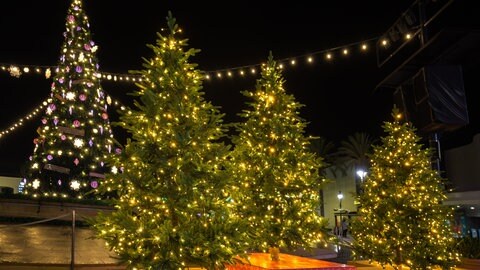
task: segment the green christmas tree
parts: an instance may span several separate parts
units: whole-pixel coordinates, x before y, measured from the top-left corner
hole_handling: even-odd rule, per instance
[[[157,45],[149,45],[155,55],[144,63],[144,70],[139,71],[143,78],[134,94],[139,97],[135,102],[135,109],[130,109],[120,114],[120,123],[132,135],[124,150],[112,161],[113,173],[107,175],[108,182],[101,190],[116,190],[119,196],[115,203],[116,211],[111,214],[100,215],[93,222],[98,237],[105,239],[108,244],[129,266],[144,269],[182,269],[194,265],[209,269],[224,269],[226,263],[234,263],[238,257],[246,254],[247,236],[243,227],[245,222],[232,211],[232,204],[228,191],[230,178],[225,174],[224,165],[229,149],[221,140],[225,133],[221,114],[217,108],[203,98],[202,86],[203,76],[188,59],[199,51],[194,49],[183,50],[187,45],[187,39],[178,38],[180,30],[170,12],[167,18],[169,32],[166,36],[158,33]]]
[[[325,220],[319,214],[320,199],[319,197],[322,181],[318,170],[322,167],[322,160],[309,150],[310,138],[306,137],[304,130],[307,124],[299,115],[299,109],[302,105],[295,101],[294,97],[286,93],[284,89],[284,80],[278,66],[270,53],[267,64],[262,67],[261,77],[257,82],[256,91],[243,91],[244,95],[254,101],[248,103],[249,108],[239,115],[244,118],[245,122],[236,124],[238,135],[232,138],[235,147],[231,154],[229,165],[229,170],[235,179],[234,192],[234,200],[238,206],[239,213],[247,220],[255,236],[255,240],[250,249],[262,251],[273,251],[279,248],[284,248],[290,250],[300,247],[310,248],[324,239]]]
[[[102,89],[98,75],[98,63],[95,55],[97,47],[91,37],[88,20],[85,14],[81,0],[73,0],[69,8],[66,23],[65,41],[62,46],[60,57],[51,88],[51,97],[48,101],[47,109],[41,120],[42,124],[37,130],[40,137],[34,139],[34,151],[29,161],[24,181],[25,187],[25,194],[38,198],[42,197],[77,198],[96,198],[96,189],[103,179],[106,168],[106,159],[114,150],[113,137],[107,112],[109,99]]]
[[[356,256],[360,256],[384,265],[391,265],[396,269],[400,269],[403,264],[413,269],[430,269],[436,265],[444,269],[449,269],[457,262],[459,254],[455,254],[453,233],[450,222],[452,221],[452,209],[441,204],[446,198],[443,186],[443,180],[437,171],[433,170],[431,165],[432,149],[424,148],[411,123],[401,121],[401,115],[395,107],[391,113],[394,118],[393,122],[385,122],[384,129],[387,134],[382,140],[382,144],[374,147],[374,152],[371,159],[371,166],[364,185],[364,193],[359,196],[361,207],[359,212],[360,217],[353,221],[351,228],[355,241],[353,245]]]

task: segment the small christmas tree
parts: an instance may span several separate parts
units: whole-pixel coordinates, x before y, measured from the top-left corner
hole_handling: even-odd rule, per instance
[[[302,105],[295,101],[292,95],[287,94],[283,87],[284,81],[276,63],[270,54],[267,64],[262,67],[262,76],[257,82],[256,92],[244,91],[244,95],[254,101],[249,103],[251,110],[244,110],[241,115],[246,121],[237,125],[238,136],[233,137],[234,149],[231,154],[229,170],[235,179],[234,192],[234,199],[238,206],[239,213],[248,221],[255,236],[255,240],[250,248],[256,250],[278,252],[278,248],[286,248],[292,250],[298,247],[310,248],[323,239],[325,221],[319,214],[320,199],[319,197],[322,181],[318,170],[322,167],[322,160],[309,151],[309,138],[304,135],[305,121],[299,117],[299,109]]]
[[[247,236],[243,227],[246,222],[234,215],[228,192],[230,178],[225,174],[224,165],[229,149],[221,140],[225,131],[219,109],[203,99],[202,84],[203,76],[189,60],[199,50],[191,49],[184,51],[187,41],[178,38],[180,30],[170,12],[168,18],[169,35],[158,34],[157,44],[148,46],[154,51],[154,57],[144,63],[145,70],[139,72],[144,79],[138,84],[139,90],[134,94],[140,98],[135,103],[136,108],[120,114],[120,123],[131,135],[132,139],[128,141],[124,151],[112,161],[113,173],[106,176],[108,180],[102,191],[115,189],[120,197],[114,201],[117,210],[110,215],[99,215],[93,222],[98,237],[105,239],[109,246],[131,267],[142,269],[184,269],[191,265],[200,266],[206,269],[224,269],[226,263],[234,263],[237,255],[245,255]]]
[[[25,180],[25,194],[35,197],[86,198],[96,198],[96,193],[94,192],[103,179],[106,168],[105,161],[113,150],[113,138],[107,111],[107,104],[108,98],[102,89],[98,75],[98,65],[95,55],[97,47],[91,38],[88,20],[83,9],[82,0],[73,0],[68,11],[66,23],[65,41],[62,46],[60,60],[56,69],[51,89],[51,97],[45,113],[41,120],[42,124],[38,129],[39,137],[34,139],[35,148],[28,164]]]
[[[438,266],[444,269],[450,269],[458,259],[459,254],[455,254],[453,233],[450,222],[453,214],[452,209],[441,204],[447,198],[438,172],[432,169],[431,162],[432,153],[431,149],[424,149],[410,122],[402,123],[399,112],[395,107],[392,112],[395,121],[384,123],[384,130],[388,135],[382,139],[382,146],[374,146],[374,153],[371,159],[372,166],[364,184],[364,193],[360,195],[360,217],[353,221],[351,226],[352,234],[355,240],[353,247],[356,255],[378,262],[383,265],[391,265],[396,269],[400,269],[402,264],[414,269],[430,269],[434,266]]]

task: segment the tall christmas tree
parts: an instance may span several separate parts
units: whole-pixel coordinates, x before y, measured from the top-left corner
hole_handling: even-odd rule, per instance
[[[372,165],[364,185],[364,193],[360,195],[360,217],[352,222],[351,230],[355,240],[354,249],[356,255],[378,262],[383,265],[391,265],[398,270],[404,264],[412,269],[430,269],[434,266],[438,266],[444,269],[450,269],[458,259],[459,254],[455,254],[453,233],[450,222],[453,214],[452,209],[441,204],[447,198],[438,172],[432,169],[431,163],[432,151],[420,144],[421,138],[416,135],[414,126],[407,122],[401,122],[401,115],[395,107],[392,112],[394,118],[393,122],[385,122],[384,129],[387,134],[382,140],[382,145],[374,147],[374,153],[371,159]]]
[[[274,261],[279,247],[292,250],[298,247],[310,248],[324,239],[325,220],[319,214],[320,199],[319,197],[322,181],[318,170],[323,166],[321,159],[311,152],[308,147],[310,142],[304,131],[307,124],[299,115],[299,109],[302,105],[295,101],[295,98],[284,91],[284,80],[277,64],[270,55],[267,64],[262,67],[261,77],[257,82],[256,91],[243,91],[244,95],[254,101],[248,103],[249,108],[239,115],[246,121],[237,124],[238,136],[233,137],[232,141],[236,147],[232,151],[228,169],[236,180],[234,186],[234,200],[239,207],[239,213],[247,220],[255,236],[252,249],[263,251],[271,250]]]
[[[106,168],[105,160],[113,150],[113,139],[107,111],[107,97],[101,86],[98,76],[98,66],[95,54],[97,47],[91,38],[88,20],[83,9],[82,0],[73,0],[69,8],[66,23],[65,41],[62,46],[60,57],[51,88],[51,96],[45,114],[41,119],[41,125],[37,130],[39,137],[34,139],[35,148],[29,162],[25,179],[25,193],[34,197],[87,198],[96,198],[96,189],[103,179]]]
[[[133,94],[139,97],[135,102],[135,108],[120,114],[120,123],[132,135],[123,152],[112,163],[114,171],[107,175],[107,184],[103,189],[115,189],[119,197],[115,201],[116,211],[109,215],[100,215],[93,222],[98,237],[106,240],[108,244],[129,266],[144,269],[182,269],[194,265],[210,269],[223,269],[226,263],[234,263],[237,255],[245,255],[247,236],[243,227],[245,222],[231,211],[232,204],[228,191],[230,179],[223,170],[229,147],[220,141],[225,135],[221,114],[217,108],[203,98],[202,86],[203,76],[188,59],[199,51],[192,49],[184,50],[188,40],[178,38],[180,30],[170,12],[167,18],[169,33],[165,35],[158,33],[157,45],[149,45],[155,55],[144,63],[144,70],[140,71],[144,81],[137,84],[139,90]]]

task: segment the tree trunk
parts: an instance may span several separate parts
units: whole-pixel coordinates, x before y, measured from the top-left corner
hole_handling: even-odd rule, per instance
[[[279,261],[279,257],[280,251],[278,247],[273,246],[272,245],[269,249],[270,256],[272,261]]]

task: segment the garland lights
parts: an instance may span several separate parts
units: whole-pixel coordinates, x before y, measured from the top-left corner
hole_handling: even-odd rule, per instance
[[[0,139],[1,139],[8,134],[14,131],[18,128],[22,126],[23,126],[24,122],[27,122],[24,120],[30,120],[36,117],[40,111],[41,112],[51,101],[51,96],[43,101],[42,101],[40,105],[39,105],[31,112],[26,115],[27,116],[22,117],[5,129],[4,130],[0,130]],[[113,105],[123,111],[127,108],[123,105],[117,100],[112,100],[110,96],[106,98],[112,103],[109,103],[109,105]]]
[[[336,47],[313,52],[311,53],[277,60],[278,65],[282,70],[290,66],[295,66],[303,60],[308,64],[312,64],[317,60],[321,58],[328,62],[333,61],[336,56],[348,56],[353,49],[351,48],[356,48],[362,52],[368,51],[370,42],[380,39],[377,37],[366,40],[352,43]],[[249,65],[216,70],[204,71],[205,79],[210,81],[214,79],[231,78],[238,76],[243,77],[247,76],[248,74],[257,75],[257,71],[259,71],[262,64]],[[0,63],[0,71],[9,72],[12,77],[20,78],[23,74],[44,74],[45,78],[48,79],[52,76],[52,70],[55,70],[56,66],[32,66],[24,65],[4,64]],[[18,120],[7,128],[0,131],[0,139],[12,132],[17,128],[23,125],[25,120],[29,120],[35,117],[48,103],[49,97],[38,106],[34,110]],[[102,72],[95,75],[99,78],[111,81],[122,82],[139,82],[143,79],[138,75],[132,75],[117,73]],[[116,106],[120,106],[121,111],[126,108],[116,100],[111,103]]]
[[[312,53],[285,58],[278,60],[279,67],[283,69],[289,65],[294,66],[302,60],[303,60],[308,64],[312,64],[317,60],[322,58],[328,62],[333,61],[336,55],[341,56],[349,56],[353,48],[357,47],[362,52],[366,52],[368,49],[371,42],[378,39],[378,36],[367,40],[352,43],[336,47],[313,52]],[[256,75],[261,65],[262,64],[256,64],[252,65],[248,65],[215,70],[210,70],[204,71],[205,77],[207,80],[220,79],[225,77],[232,78],[236,76],[244,77],[248,74]],[[55,70],[56,66],[36,66],[20,65],[0,63],[0,71],[9,72],[12,77],[20,78],[22,75],[34,73],[39,74],[44,74],[46,79],[49,79],[51,75],[51,70]],[[122,82],[135,82],[142,81],[142,78],[138,75],[133,75],[118,73],[103,72],[95,74],[97,77],[102,79]]]

